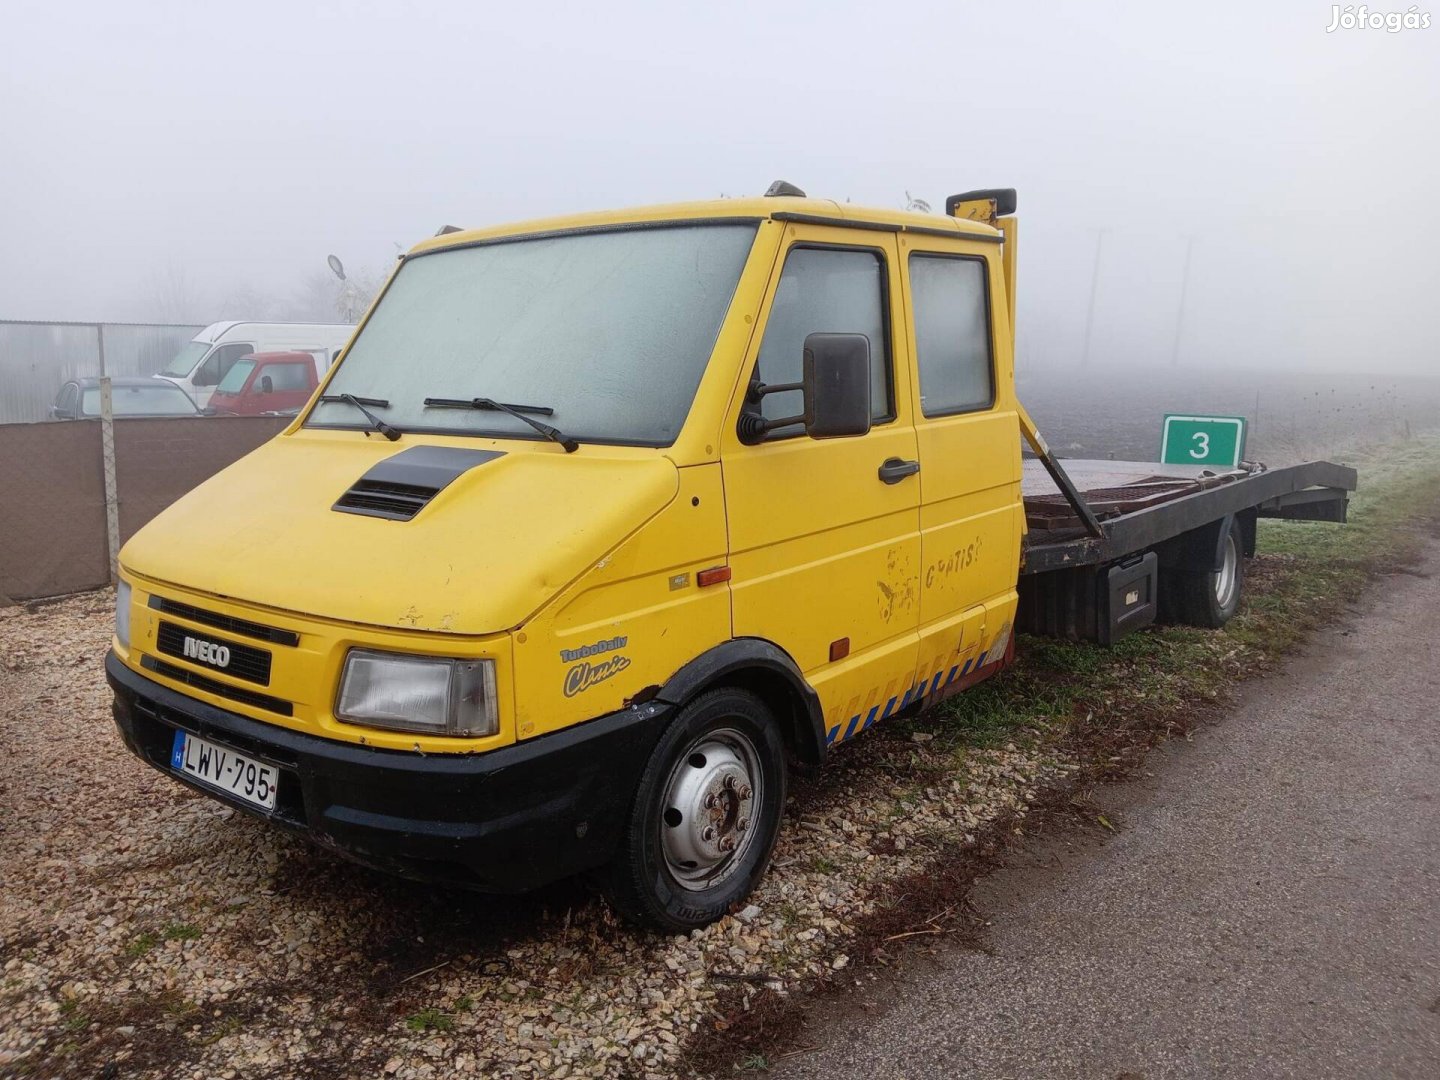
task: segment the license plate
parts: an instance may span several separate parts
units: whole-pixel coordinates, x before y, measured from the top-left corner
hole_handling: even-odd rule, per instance
[[[278,774],[275,767],[182,731],[176,731],[173,745],[171,763],[174,769],[194,778],[204,784],[252,805],[274,811]]]

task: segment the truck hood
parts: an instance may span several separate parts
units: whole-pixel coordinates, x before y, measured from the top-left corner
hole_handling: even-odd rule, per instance
[[[278,437],[206,481],[147,524],[124,546],[120,561],[127,571],[158,582],[258,605],[358,624],[474,635],[517,627],[670,502],[679,488],[676,466],[658,453],[630,457],[590,447],[570,455],[549,444],[423,442],[410,435],[402,442],[302,432]],[[399,489],[409,507],[384,495]]]

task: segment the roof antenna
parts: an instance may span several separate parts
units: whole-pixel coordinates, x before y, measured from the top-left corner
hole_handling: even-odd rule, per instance
[[[806,197],[806,193],[798,187],[784,180],[775,180],[765,192],[765,197]]]

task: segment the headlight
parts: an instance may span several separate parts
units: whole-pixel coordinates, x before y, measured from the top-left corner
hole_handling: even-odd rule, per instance
[[[117,585],[116,594],[115,634],[122,648],[128,650],[130,646],[130,623],[132,591],[131,585],[121,580]]]
[[[342,721],[382,728],[442,735],[474,737],[492,735],[498,731],[494,661],[427,658],[354,649],[348,653],[341,680],[335,716]]]

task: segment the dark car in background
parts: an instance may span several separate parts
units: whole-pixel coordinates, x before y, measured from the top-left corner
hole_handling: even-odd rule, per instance
[[[112,377],[111,382],[113,415],[117,417],[159,417],[200,415],[199,411],[186,392],[172,382],[154,377]],[[99,377],[87,377],[66,382],[60,389],[50,410],[50,419],[65,420],[99,418],[101,413],[101,391]]]

